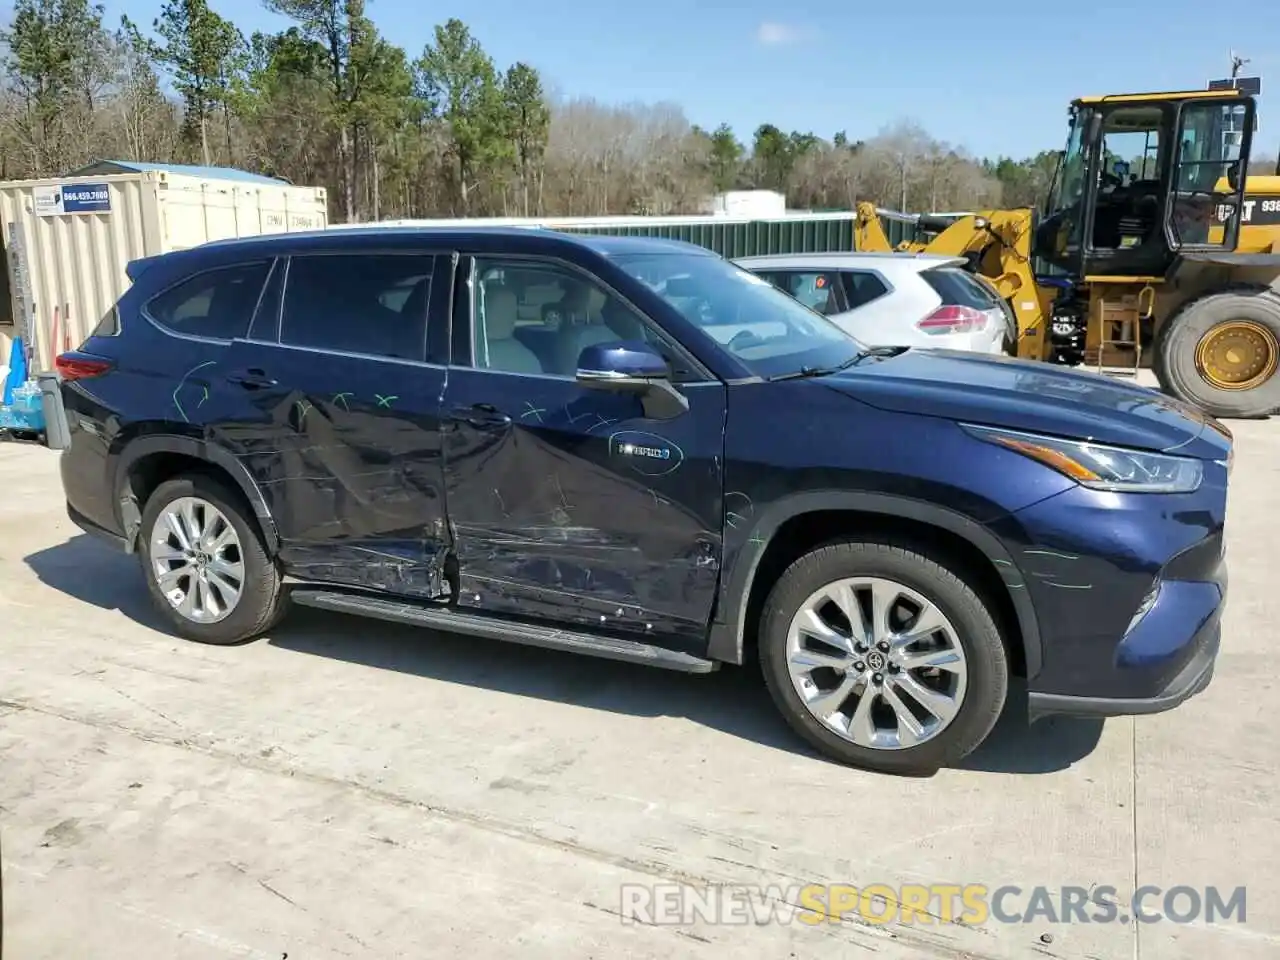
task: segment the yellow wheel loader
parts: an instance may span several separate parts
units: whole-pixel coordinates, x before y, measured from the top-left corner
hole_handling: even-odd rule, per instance
[[[1065,364],[1084,364],[1133,372],[1151,365],[1164,391],[1217,417],[1254,417],[1280,411],[1280,176],[1245,176],[1255,124],[1255,98],[1239,89],[1085,97],[1072,101],[1069,134],[1044,210],[996,210],[949,217],[907,216],[859,204],[854,241],[857,250],[925,252],[967,257],[973,270],[992,281],[1018,317],[1017,356]],[[883,218],[907,218],[924,237],[892,247],[886,237]]]

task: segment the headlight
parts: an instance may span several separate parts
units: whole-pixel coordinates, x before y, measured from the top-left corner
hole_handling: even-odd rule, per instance
[[[974,425],[962,424],[963,428],[978,439],[1001,445],[1038,461],[1092,489],[1120,492],[1145,493],[1185,493],[1198,489],[1204,469],[1198,460],[1124,448]]]

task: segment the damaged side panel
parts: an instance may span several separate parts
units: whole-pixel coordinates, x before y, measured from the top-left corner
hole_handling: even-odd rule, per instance
[[[687,386],[690,411],[670,421],[644,420],[640,398],[585,389],[569,378],[529,377],[455,368],[450,371],[445,410],[492,407],[498,414],[483,423],[463,417],[449,421],[445,450],[449,515],[457,550],[460,605],[512,615],[546,618],[609,631],[687,639],[691,645],[703,644],[719,577],[723,504],[721,475],[725,396],[722,384]]]
[[[297,578],[387,590],[420,597],[437,597],[444,593],[444,559],[449,545],[444,513],[439,435],[433,401],[426,410],[401,410],[396,416],[376,411],[358,392],[337,402],[306,385],[313,376],[301,367],[327,367],[340,358],[318,359],[298,352],[297,358],[280,358],[276,366],[301,388],[260,400],[269,428],[228,425],[229,441],[237,447],[269,505],[281,537],[280,557],[288,572]],[[348,383],[359,385],[358,368],[348,371]],[[415,377],[432,376],[422,368],[411,368]]]
[[[430,284],[431,257],[401,257],[390,265],[375,262],[366,271],[389,289],[375,306],[390,309],[385,315],[365,305],[363,315],[391,329],[368,332],[368,353],[360,354],[362,327],[333,329],[337,350],[287,342],[294,329],[298,340],[310,340],[311,331],[298,323],[281,325],[284,344],[245,343],[243,365],[260,374],[258,387],[243,394],[251,415],[220,420],[221,441],[248,467],[274,518],[280,537],[280,557],[287,573],[299,579],[388,591],[407,596],[435,599],[449,592],[444,567],[450,544],[445,512],[439,407],[446,369],[377,349],[389,341],[406,353],[424,345],[426,291],[413,285]],[[305,319],[328,326],[335,322],[315,306]]]

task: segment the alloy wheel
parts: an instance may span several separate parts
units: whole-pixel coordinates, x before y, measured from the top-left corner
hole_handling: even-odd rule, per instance
[[[180,497],[169,504],[159,513],[152,531],[150,550],[151,571],[159,590],[181,616],[195,623],[215,623],[227,617],[236,607],[244,588],[244,565],[240,542],[234,526],[216,506],[199,497]]]
[[[786,650],[788,669],[794,688],[810,714],[832,732],[860,746],[880,750],[904,750],[935,738],[956,718],[965,697],[968,675],[966,655],[952,623],[931,600],[902,583],[880,577],[853,577],[832,582],[808,596],[791,621]]]

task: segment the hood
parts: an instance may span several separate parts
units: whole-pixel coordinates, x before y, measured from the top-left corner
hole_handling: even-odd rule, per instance
[[[865,359],[854,367],[818,382],[870,405],[898,413],[917,413],[949,419],[1129,447],[1211,458],[1223,457],[1230,446],[1230,433],[1199,411],[1149,388],[1090,373],[1077,372],[1045,363],[959,351],[910,349],[893,357]]]

